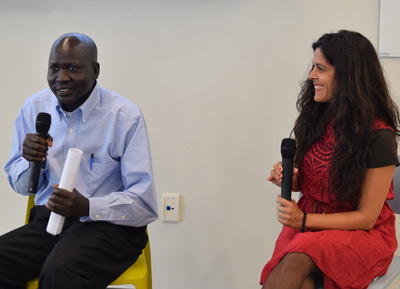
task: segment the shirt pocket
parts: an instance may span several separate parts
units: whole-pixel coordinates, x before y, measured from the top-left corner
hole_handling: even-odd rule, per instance
[[[121,173],[120,162],[111,159],[103,163],[97,161],[87,162],[81,162],[80,167],[82,180],[82,186],[84,187],[84,191],[87,197],[96,195],[103,196],[106,191],[109,192],[113,191],[118,190],[121,183],[121,181],[117,182],[116,180],[121,179]]]

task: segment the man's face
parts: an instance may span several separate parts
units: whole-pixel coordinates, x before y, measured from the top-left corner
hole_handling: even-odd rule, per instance
[[[99,74],[99,64],[91,61],[92,58],[88,55],[87,50],[83,44],[73,45],[69,45],[65,42],[52,48],[49,59],[49,66],[47,78],[48,82],[50,88],[57,98],[63,109],[67,111],[73,111],[86,101],[90,94],[96,82],[96,80]]]

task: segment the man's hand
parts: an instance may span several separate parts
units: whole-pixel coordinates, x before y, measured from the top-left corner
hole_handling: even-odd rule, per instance
[[[72,192],[59,188],[58,185],[53,185],[54,189],[46,205],[47,208],[56,213],[65,217],[74,217],[89,216],[89,200],[83,196],[74,188]]]
[[[48,136],[46,140],[33,133],[29,133],[31,134],[27,134],[23,143],[22,151],[22,155],[27,161],[32,162],[39,162],[44,160],[47,155],[48,148],[52,146],[52,143],[53,139],[48,133]]]

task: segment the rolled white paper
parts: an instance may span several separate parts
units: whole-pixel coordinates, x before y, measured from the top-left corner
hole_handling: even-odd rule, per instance
[[[63,169],[60,180],[59,187],[68,191],[72,192],[76,179],[83,152],[76,148],[70,148],[68,152],[66,160]],[[53,212],[52,211],[49,220],[46,231],[53,235],[57,235],[61,233],[63,226],[65,218],[62,216]]]

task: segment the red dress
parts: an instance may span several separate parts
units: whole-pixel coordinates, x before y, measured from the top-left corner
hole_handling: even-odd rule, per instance
[[[386,201],[373,229],[367,231],[359,230],[354,231],[342,230],[307,231],[301,234],[299,229],[294,229],[284,226],[276,242],[275,250],[271,259],[265,266],[262,272],[260,284],[263,284],[271,271],[286,254],[293,252],[302,252],[309,255],[323,273],[324,289],[352,288],[356,289],[367,288],[370,282],[377,277],[385,274],[392,260],[397,244],[395,229],[395,215]],[[321,140],[314,144],[304,158],[302,174],[300,187],[303,195],[298,204],[301,209],[309,213],[330,213],[356,210],[350,204],[345,205],[339,210],[336,203],[330,200],[327,192],[329,167],[333,152],[336,143],[332,127],[330,125]],[[390,128],[380,121],[376,121],[373,129]],[[387,199],[393,199],[393,183],[388,193]]]

